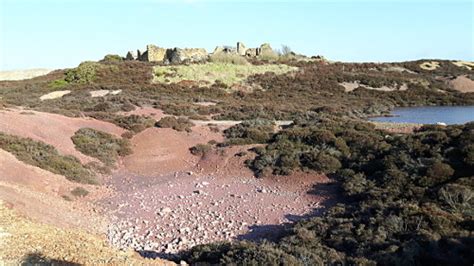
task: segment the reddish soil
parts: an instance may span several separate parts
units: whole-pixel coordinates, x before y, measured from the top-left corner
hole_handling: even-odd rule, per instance
[[[134,110],[129,112],[122,112],[119,114],[126,115],[133,115],[131,114],[138,115],[144,115],[149,116],[157,120],[157,121],[161,119],[162,117],[166,116],[162,110],[156,109],[152,107],[139,107]]]
[[[54,146],[61,153],[65,155],[72,155],[76,157],[83,163],[85,163],[98,160],[85,155],[76,150],[71,139],[75,132],[81,128],[88,127],[92,128],[120,136],[125,130],[110,123],[105,122],[89,118],[73,118],[55,114],[32,111],[28,110],[14,109],[5,109],[0,111],[0,132],[18,136],[31,138]]]
[[[171,173],[177,171],[184,171],[194,166],[198,162],[198,158],[190,153],[188,149],[200,143],[207,143],[210,139],[223,140],[222,136],[218,133],[211,132],[208,127],[194,127],[192,133],[180,132],[167,128],[150,128],[145,130],[133,137],[132,142],[134,153],[124,158],[123,163],[126,169],[135,174],[151,176],[158,176]]]
[[[63,176],[57,175],[33,166],[27,165],[22,162],[17,160],[13,155],[0,149],[0,201],[2,200],[22,214],[41,222],[50,224],[64,228],[70,228],[77,227],[84,228],[90,231],[102,231],[105,225],[105,220],[95,213],[93,205],[83,200],[73,201],[67,201],[60,196],[67,195],[74,198],[69,192],[79,185],[66,180]],[[91,192],[90,199],[103,193],[104,188],[80,185],[86,188]]]

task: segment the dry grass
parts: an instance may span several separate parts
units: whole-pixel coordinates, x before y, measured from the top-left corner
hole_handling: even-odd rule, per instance
[[[472,70],[474,67],[474,62],[462,61],[454,61],[456,62],[451,62],[455,65],[459,67],[464,67],[468,69],[468,70]]]
[[[419,67],[425,70],[433,70],[437,69],[440,65],[440,63],[435,61],[430,61],[432,62],[424,62],[419,65]]]
[[[246,80],[250,75],[261,74],[268,72],[272,72],[278,75],[297,70],[299,68],[290,66],[283,64],[249,65],[244,65],[224,63],[208,63],[204,64],[194,64],[187,66],[183,65],[175,66],[158,66],[154,67],[154,83],[176,83],[187,80],[194,81],[201,81],[208,82],[212,84],[218,80],[228,86],[241,83]]]
[[[249,63],[246,59],[246,58],[237,54],[230,54],[222,53],[220,54],[214,54],[210,56],[210,61],[213,63],[230,64],[245,65],[249,65]]]
[[[52,226],[34,222],[22,217],[17,216],[13,210],[9,209],[0,201],[0,264],[11,265],[174,265],[173,263],[159,259],[153,260],[145,259],[141,258],[138,254],[132,251],[119,251],[114,249],[108,245],[105,239],[78,229],[60,229]]]
[[[63,90],[61,91],[55,91],[41,96],[40,99],[41,101],[46,100],[50,100],[60,98],[72,92],[69,90]]]

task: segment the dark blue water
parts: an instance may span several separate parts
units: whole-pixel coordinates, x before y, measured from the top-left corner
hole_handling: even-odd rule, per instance
[[[440,122],[448,124],[463,124],[469,122],[474,121],[474,106],[431,106],[429,107],[407,107],[394,109],[391,113],[392,117],[378,117],[370,118],[371,121],[385,122],[406,123],[433,124]]]

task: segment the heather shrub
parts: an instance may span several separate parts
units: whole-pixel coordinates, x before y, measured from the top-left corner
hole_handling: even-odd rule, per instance
[[[193,155],[204,156],[209,153],[212,149],[212,145],[208,144],[198,144],[190,148],[190,151]]]
[[[157,122],[156,122],[155,126],[162,128],[171,128],[178,131],[185,131],[189,132],[191,131],[191,127],[195,125],[194,124],[186,118],[182,117],[177,118],[172,116],[166,116],[168,117],[164,117]]]
[[[90,128],[82,128],[75,132],[75,134],[71,138],[76,148],[81,152],[87,155],[94,157],[98,159],[106,165],[111,166],[115,163],[119,156],[124,156],[128,155],[132,153],[130,142],[126,139],[121,139],[114,136],[108,133],[103,132]]]
[[[228,140],[226,141],[230,144],[244,144],[261,143],[265,143],[270,140],[271,136],[273,135],[275,124],[273,121],[261,119],[253,120],[243,121],[243,122],[224,130],[224,134]]]
[[[296,170],[317,171],[328,173],[342,190],[343,194],[338,196],[341,202],[326,210],[323,215],[303,220],[292,225],[290,230],[269,249],[265,244],[247,245],[241,242],[198,246],[183,257],[194,264],[202,262],[236,264],[244,262],[269,264],[288,263],[314,265],[326,264],[371,265],[400,265],[409,262],[416,265],[433,264],[451,264],[468,265],[472,260],[471,251],[474,243],[471,239],[474,192],[474,166],[465,160],[466,148],[473,142],[471,125],[463,125],[443,127],[424,127],[412,134],[390,134],[357,121],[319,115],[298,121],[277,133],[263,146],[252,149],[258,155],[248,164],[260,177],[275,174],[287,175]],[[258,259],[250,261],[246,259],[247,254],[252,259],[256,253]],[[274,260],[273,251],[277,251],[278,259]],[[262,252],[269,252],[269,257],[261,256]]]
[[[64,175],[69,180],[74,182],[92,184],[96,184],[98,183],[93,173],[83,166],[78,159],[72,156],[66,156],[59,154],[57,150],[52,146],[44,143],[27,138],[23,138],[5,134],[0,132],[0,148],[13,154],[19,160],[31,165],[38,167],[56,174]]]
[[[123,61],[123,58],[121,56],[114,54],[109,54],[105,56],[104,57],[101,61],[104,62],[119,62]]]
[[[136,115],[130,115],[128,116],[119,116],[114,119],[113,118],[113,123],[134,133],[138,133],[149,127],[153,127],[156,121],[152,118],[144,116]]]
[[[78,83],[91,83],[96,77],[96,73],[100,65],[99,63],[90,61],[85,61],[87,62],[82,62],[78,67],[68,70],[65,74],[65,81],[69,82],[70,84],[71,82]]]
[[[89,193],[90,192],[85,189],[81,187],[77,187],[71,191],[71,194],[76,197],[84,197],[88,195]]]

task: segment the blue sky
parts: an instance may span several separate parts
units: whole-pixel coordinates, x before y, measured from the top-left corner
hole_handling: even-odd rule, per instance
[[[425,0],[409,1],[227,1],[183,0],[179,1],[151,0],[106,0],[100,1],[82,0],[0,0],[0,69],[5,70],[41,67],[52,68],[72,67],[86,60],[98,60],[108,53],[125,54],[128,50],[143,49],[149,42],[164,47],[202,47],[211,52],[216,45],[234,45],[239,40],[252,47],[268,41],[276,49],[283,44],[290,46],[294,51],[310,55],[321,54],[332,60],[351,61],[397,61],[427,58],[474,60],[473,22],[474,18],[473,1],[431,1]]]

